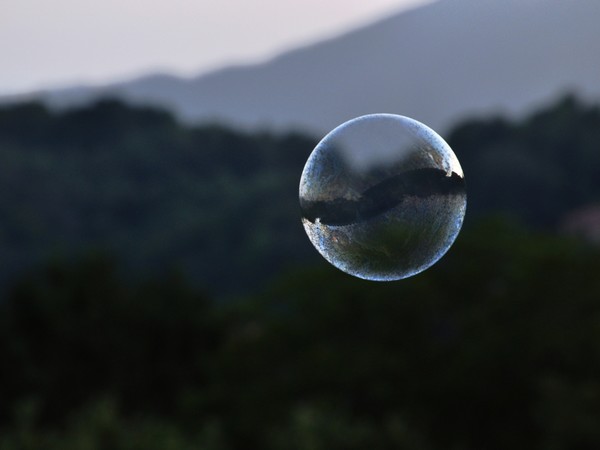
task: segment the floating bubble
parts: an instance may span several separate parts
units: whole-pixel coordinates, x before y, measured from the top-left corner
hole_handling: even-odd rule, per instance
[[[466,208],[466,193],[463,173],[457,158],[446,142],[431,129],[419,122],[403,116],[388,114],[374,114],[353,119],[334,129],[316,146],[305,165],[300,182],[300,204],[303,224],[311,242],[326,260],[342,271],[363,279],[382,281],[390,281],[410,277],[430,267],[445,254],[456,238],[461,228]]]

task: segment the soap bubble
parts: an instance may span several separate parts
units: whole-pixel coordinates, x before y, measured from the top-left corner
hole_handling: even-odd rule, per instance
[[[407,117],[389,114],[374,114],[353,119],[334,129],[315,147],[304,168],[300,183],[300,204],[303,224],[311,242],[326,260],[342,271],[363,279],[382,281],[390,281],[410,277],[428,268],[440,259],[453,243],[461,228],[466,208],[466,195],[463,171],[453,151],[441,137],[425,125]]]

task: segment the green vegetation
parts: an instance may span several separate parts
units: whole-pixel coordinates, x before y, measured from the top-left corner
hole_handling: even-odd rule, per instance
[[[449,136],[465,170],[469,191],[469,223],[447,256],[427,272],[395,284],[364,282],[341,273],[324,262],[311,247],[299,222],[296,182],[315,140],[299,135],[245,134],[217,126],[183,127],[162,111],[129,107],[111,100],[60,115],[33,104],[0,109],[0,257],[4,287],[0,308],[0,449],[94,450],[99,449],[311,450],[392,449],[419,450],[590,450],[600,448],[600,248],[555,233],[565,213],[600,200],[600,111],[569,98],[517,124],[498,119],[465,123]]]
[[[220,297],[258,289],[290,267],[315,263],[319,258],[307,241],[299,219],[298,184],[303,165],[317,140],[297,134],[244,133],[213,125],[191,127],[178,124],[166,111],[129,106],[109,99],[91,106],[56,114],[36,103],[1,107],[0,111],[0,266],[0,283],[49,258],[72,258],[96,250],[113,253],[131,273],[157,273],[178,266],[188,278]],[[554,229],[567,212],[600,199],[600,110],[569,97],[516,124],[500,118],[464,123],[447,137],[465,169],[468,191],[468,221],[494,211],[513,215],[530,226]]]
[[[534,227],[554,228],[568,211],[600,200],[600,120],[600,107],[583,105],[575,97],[567,96],[555,104],[518,122],[510,122],[502,118],[470,121],[459,126],[448,136],[448,142],[458,155],[464,170],[467,184],[470,213],[480,214],[501,211],[516,217]]]
[[[531,234],[502,221],[486,221],[462,234],[452,252],[431,270],[409,280],[388,284],[362,282],[326,266],[290,272],[262,294],[235,304],[210,302],[175,275],[159,280],[135,283],[120,277],[114,263],[104,257],[44,268],[21,280],[0,308],[0,358],[4,364],[0,377],[0,449],[52,449],[340,449],[519,449],[564,450],[597,448],[600,443],[600,304],[600,251],[563,238]]]
[[[297,193],[299,176],[305,160],[315,144],[312,139],[295,134],[276,136],[265,133],[245,134],[214,125],[192,128],[180,125],[165,111],[129,107],[116,101],[107,100],[86,108],[54,115],[36,103],[0,109],[0,265],[4,279],[49,258],[76,257],[89,251],[106,251],[116,255],[133,272],[158,273],[171,267],[179,267],[191,278],[219,294],[240,293],[269,279],[275,271],[306,261],[314,254],[305,241],[299,219]]]

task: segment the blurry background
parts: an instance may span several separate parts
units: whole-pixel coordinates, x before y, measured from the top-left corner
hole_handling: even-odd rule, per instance
[[[0,389],[0,449],[226,449],[591,450],[600,448],[600,30],[600,3],[595,0],[491,0],[278,2],[115,2],[4,0],[0,8]],[[297,190],[304,162],[322,135],[345,120],[375,111],[408,115],[437,129],[461,160],[468,186],[467,221],[456,243],[438,265],[412,279],[384,284],[356,280],[329,266],[311,246],[300,223]]]

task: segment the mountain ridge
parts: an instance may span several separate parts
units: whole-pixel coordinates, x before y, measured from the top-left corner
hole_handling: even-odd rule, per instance
[[[185,122],[218,121],[245,128],[292,128],[321,133],[352,117],[375,112],[390,112],[411,116],[443,131],[470,115],[497,113],[524,114],[569,90],[583,97],[600,98],[600,84],[596,81],[600,68],[600,55],[590,43],[600,42],[600,30],[595,23],[595,17],[600,17],[600,2],[581,0],[566,3],[556,0],[511,0],[504,2],[461,0],[440,0],[433,3],[397,14],[333,38],[289,51],[260,64],[228,67],[189,79],[168,75],[151,75],[101,88],[50,91],[33,95],[53,107],[62,108],[89,102],[101,96],[114,96],[136,104],[147,103],[169,107]]]

